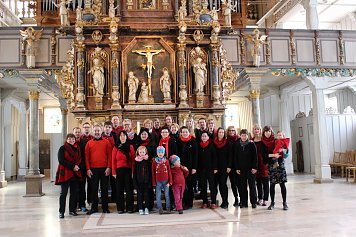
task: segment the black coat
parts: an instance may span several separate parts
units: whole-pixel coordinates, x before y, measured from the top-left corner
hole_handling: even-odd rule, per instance
[[[221,148],[217,148],[215,144],[215,146],[218,166],[218,171],[226,173],[227,168],[232,168],[232,161],[233,149],[232,145],[228,142],[227,141],[226,145]]]
[[[135,161],[134,164],[133,177],[133,181],[136,188],[138,184],[144,184],[150,186],[151,186],[151,179],[152,175],[151,172],[152,166],[150,161],[148,160],[143,160],[140,162]]]
[[[168,150],[169,154],[168,155],[166,150],[166,156],[168,160],[170,156],[174,154],[176,155],[178,154],[177,151],[177,146],[176,142],[174,138],[170,138],[168,144],[169,142],[168,146]],[[165,147],[167,146],[163,145],[164,148],[167,148]]]
[[[148,154],[149,160],[154,159],[152,158],[156,157],[156,150],[157,146],[154,140],[152,138],[149,143],[146,147],[146,148],[148,152]],[[135,146],[135,152],[139,146],[143,143],[141,139],[139,139]]]
[[[178,156],[180,157],[181,165],[186,166],[190,171],[193,169],[197,169],[197,165],[198,159],[197,160],[198,151],[197,144],[194,138],[192,137],[189,141],[185,142],[184,142],[180,139],[178,139],[177,144]]]
[[[211,141],[208,146],[206,148],[202,148],[199,144],[198,147],[198,172],[202,170],[209,171],[216,170],[218,169],[218,165],[216,153],[215,146]]]
[[[235,170],[241,170],[241,172],[249,172],[253,169],[257,169],[258,165],[257,150],[255,145],[251,140],[247,145],[243,146],[240,144],[240,140],[238,140],[235,144],[235,150],[234,159],[233,159],[235,163]]]

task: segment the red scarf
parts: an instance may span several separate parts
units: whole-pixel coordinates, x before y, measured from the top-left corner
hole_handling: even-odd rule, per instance
[[[203,147],[203,149],[207,147],[209,144],[210,139],[209,141],[208,139],[208,141],[204,143],[203,141],[200,141],[200,145],[202,149]]]
[[[143,142],[139,145],[141,146],[145,146],[146,147],[150,142],[150,138],[145,139],[147,140],[141,141]]]
[[[147,155],[140,156],[136,156],[135,161],[140,162],[144,160],[148,160],[148,155],[146,154]]]
[[[274,140],[274,135],[272,135],[268,138],[263,135],[262,136],[262,141],[266,146],[268,150],[268,153],[273,153],[275,138]]]
[[[192,136],[189,134],[190,135],[186,138],[185,139],[182,135],[180,138],[182,142],[187,142],[191,140]]]
[[[170,137],[169,135],[165,138],[161,138],[159,144],[159,146],[163,146],[164,143],[165,145],[165,153],[168,158],[169,154],[169,150],[168,147],[169,149],[169,143]]]
[[[238,140],[238,136],[237,135],[233,135],[233,136],[228,135],[227,138],[228,141],[233,142],[234,142]]]
[[[224,138],[221,140],[217,139],[219,138],[217,137],[214,138],[214,143],[218,149],[219,149],[225,146],[227,142],[227,140],[228,139]]]

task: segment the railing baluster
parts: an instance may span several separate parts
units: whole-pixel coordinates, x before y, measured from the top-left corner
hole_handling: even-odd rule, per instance
[[[25,0],[21,0],[23,1],[22,4],[23,2],[22,7],[22,16],[24,19],[25,15]]]

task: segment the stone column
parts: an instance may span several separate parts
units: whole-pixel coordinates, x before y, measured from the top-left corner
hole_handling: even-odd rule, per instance
[[[0,88],[0,188],[3,188],[7,186],[7,182],[5,179],[5,171],[4,166],[5,168],[4,146],[4,136],[3,119],[2,96],[2,91]]]
[[[111,52],[112,59],[111,59],[112,79],[112,96],[111,94],[112,100],[112,104],[111,109],[115,110],[120,109],[121,109],[120,101],[119,100],[120,96],[119,87],[119,58],[118,45],[117,43],[115,44],[110,44]]]
[[[39,91],[36,89],[31,89],[29,92],[30,116],[29,127],[29,170],[28,175],[25,176],[26,186],[26,193],[25,197],[36,197],[44,195],[42,192],[42,180],[45,176],[40,174],[39,163],[39,116],[38,109]]]
[[[314,183],[327,183],[332,182],[331,175],[331,169],[329,163],[330,157],[329,148],[327,142],[325,142],[325,138],[327,138],[326,119],[324,90],[328,88],[329,79],[320,77],[304,77],[303,79],[307,82],[312,92],[313,112],[313,124],[314,146],[314,156],[316,160],[315,170],[315,174]],[[323,139],[323,142],[320,140]]]
[[[212,68],[211,77],[212,92],[213,98],[213,107],[221,107],[220,97],[220,93],[219,74],[219,69],[220,65],[219,60],[219,53],[218,51],[219,47],[219,43],[211,43],[210,45],[212,60]]]
[[[178,72],[179,92],[179,96],[180,100],[179,107],[182,108],[188,107],[187,98],[188,100],[186,85],[186,57],[185,52],[186,44],[184,43],[178,43],[178,51],[177,55],[179,64],[178,67]]]
[[[280,97],[279,104],[280,108],[280,112],[279,119],[280,117],[279,125],[280,129],[284,132],[285,136],[291,138],[291,131],[289,115],[288,110],[289,112],[288,105],[288,94],[281,94]],[[294,172],[292,158],[293,160],[293,156],[292,143],[289,148],[289,156],[285,161],[285,165],[287,174],[293,174]]]
[[[318,4],[317,0],[303,0],[302,5],[305,8],[306,12],[306,23],[307,29],[310,29],[315,30],[319,28],[319,22],[317,8]]]
[[[84,70],[85,66],[85,57],[84,52],[85,48],[85,44],[81,43],[80,43],[76,45],[77,47],[77,88],[76,103],[77,101],[76,108],[78,110],[85,110],[84,102],[85,98],[84,91],[85,81],[84,83],[85,78],[85,74]]]
[[[66,108],[61,108],[62,120],[62,131],[63,141],[65,141],[65,138],[68,132],[67,129],[68,129],[67,126],[67,121],[68,109]]]
[[[26,107],[24,103],[21,103],[19,109],[20,116],[19,131],[23,131],[21,132],[20,133],[19,139],[18,156],[19,160],[18,177],[19,180],[23,179],[23,177],[27,174],[28,168],[27,144],[27,135],[28,137],[27,130],[27,126],[26,128],[27,123],[26,114],[27,114]]]
[[[260,107],[259,101],[260,93],[260,89],[250,89],[250,98],[252,105],[252,119],[253,125],[257,124],[261,124]]]

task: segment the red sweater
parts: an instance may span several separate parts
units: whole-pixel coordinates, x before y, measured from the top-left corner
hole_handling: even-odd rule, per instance
[[[103,132],[102,136],[103,138],[109,141],[111,145],[111,149],[113,149],[115,145],[114,136],[113,135],[109,136],[106,136]]]
[[[130,150],[129,154],[130,158],[128,163],[127,160],[125,153],[120,150],[116,147],[113,148],[112,153],[112,175],[116,175],[116,169],[119,168],[124,168],[124,167],[133,169],[133,166],[135,157],[135,153],[134,149],[132,145],[130,145]]]
[[[156,186],[156,183],[168,180],[168,182],[171,186],[172,184],[172,177],[169,162],[166,158],[165,161],[161,163],[157,163],[155,158],[154,160],[153,158],[152,167],[152,182],[153,186]]]
[[[181,167],[173,166],[172,168],[171,166],[171,171],[173,183],[172,185],[175,186],[180,186],[185,187],[185,177],[187,177],[189,173],[190,172],[186,170]]]
[[[119,126],[115,128],[113,126],[112,128],[112,132],[116,134],[116,135],[120,135],[118,134],[123,130],[123,126]]]
[[[98,139],[93,139],[88,141],[85,148],[86,169],[89,170],[92,168],[111,168],[111,153],[112,151],[110,142],[105,139],[102,138]]]
[[[280,152],[280,149],[288,149],[288,148],[290,144],[290,138],[282,138],[280,139],[276,139],[275,142],[275,147],[273,151],[273,153],[279,153],[281,158],[282,155],[282,152]]]

